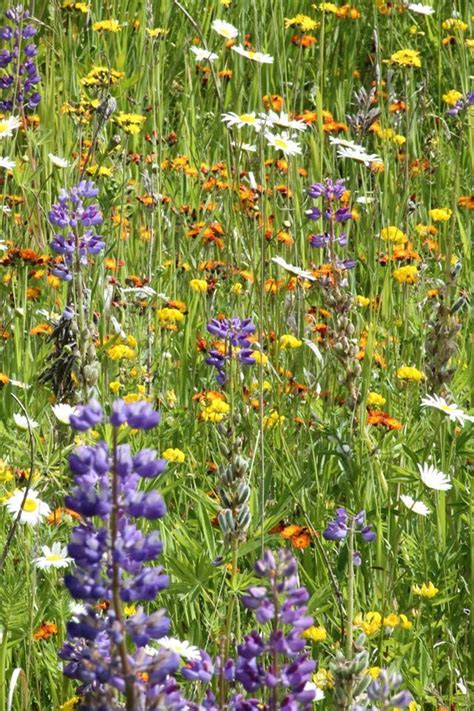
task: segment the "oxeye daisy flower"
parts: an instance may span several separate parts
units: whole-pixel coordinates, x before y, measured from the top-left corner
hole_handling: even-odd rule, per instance
[[[218,55],[204,48],[196,47],[191,47],[191,51],[196,56],[196,61],[201,62],[206,60],[210,62],[215,61],[218,57]]]
[[[50,507],[44,502],[39,499],[36,491],[31,488],[28,492],[27,497],[23,503],[25,491],[18,488],[6,502],[6,507],[10,514],[15,518],[21,510],[19,521],[23,524],[36,525],[41,522],[41,520],[49,515],[50,511]]]
[[[230,23],[219,19],[215,19],[211,25],[212,29],[218,34],[227,39],[233,39],[238,36],[239,32],[237,28]]]
[[[297,266],[289,264],[280,256],[271,257],[271,261],[290,273],[309,281],[316,281],[316,279],[311,272],[302,269]]]
[[[430,513],[430,509],[421,501],[415,501],[411,496],[407,495],[400,495],[400,499],[409,510],[422,516],[426,516]]]
[[[63,424],[70,425],[70,416],[76,412],[76,408],[68,404],[64,403],[58,403],[54,405],[53,404],[52,409],[53,413],[59,422]]]
[[[187,660],[195,661],[201,659],[200,650],[185,640],[182,641],[176,638],[168,637],[163,637],[158,640],[159,646],[169,650]]]
[[[280,134],[273,134],[269,132],[265,132],[265,137],[268,141],[268,145],[278,150],[282,151],[285,156],[294,156],[302,153],[301,146],[295,141],[290,138],[288,132],[284,132]]]
[[[261,129],[262,123],[261,119],[256,116],[255,112],[249,113],[238,114],[234,112],[228,112],[221,115],[222,121],[226,124],[228,128],[235,126],[238,128],[242,128],[245,126],[252,126],[257,132]]]
[[[0,157],[0,168],[7,170],[11,170],[16,166],[16,162],[10,158],[8,157]]]
[[[43,555],[38,557],[33,560],[34,565],[38,568],[44,570],[48,570],[52,568],[66,568],[73,560],[67,556],[67,547],[61,547],[61,543],[55,542],[51,548],[47,546],[42,546]]]
[[[435,10],[432,6],[419,3],[410,3],[406,6],[408,10],[415,13],[428,16],[434,14]]]
[[[13,135],[13,131],[17,129],[21,126],[21,122],[18,117],[10,116],[6,118],[0,119],[0,139],[7,137],[11,137]]]
[[[337,147],[337,156],[340,158],[347,158],[358,162],[362,162],[365,166],[370,166],[371,163],[382,163],[382,160],[378,154],[369,154],[364,147],[355,143],[355,142],[349,140],[333,138],[331,135],[329,138],[330,144]]]
[[[52,153],[48,153],[48,157],[52,164],[56,167],[61,168],[65,168],[69,167],[70,163],[65,159]]]
[[[275,125],[280,127],[294,130],[302,132],[308,128],[307,124],[301,120],[290,118],[288,113],[281,111],[279,114],[271,109],[268,113],[260,112],[259,117],[266,127],[270,128]]]
[[[258,51],[248,50],[241,45],[234,45],[231,49],[235,52],[253,61],[263,64],[273,64],[274,60],[272,56],[266,53],[263,53]]]
[[[440,491],[446,491],[452,488],[452,484],[448,475],[437,469],[432,465],[424,463],[423,465],[418,464],[418,468],[422,482],[429,488]]]
[[[466,414],[465,412],[454,403],[448,403],[445,398],[435,395],[428,395],[421,400],[421,407],[430,407],[439,410],[449,417],[450,421],[457,422],[462,426],[467,422],[474,422],[474,416]]]
[[[14,413],[13,418],[15,425],[20,429],[25,430],[34,429],[38,427],[39,423],[32,419],[22,414]]]

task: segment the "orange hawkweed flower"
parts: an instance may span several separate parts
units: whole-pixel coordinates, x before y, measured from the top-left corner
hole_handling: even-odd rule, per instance
[[[272,95],[264,95],[262,98],[265,109],[267,110],[271,109],[278,113],[280,113],[283,107],[284,101],[283,97],[279,95],[276,94]]]
[[[57,634],[57,625],[51,622],[43,622],[38,629],[34,633],[32,638],[36,640],[47,639],[56,634]]]
[[[388,413],[378,410],[369,410],[368,415],[368,424],[375,425],[380,425],[384,426],[389,430],[402,430],[402,423]]]
[[[469,195],[461,196],[458,200],[458,205],[459,205],[468,209],[474,209],[474,194]]]

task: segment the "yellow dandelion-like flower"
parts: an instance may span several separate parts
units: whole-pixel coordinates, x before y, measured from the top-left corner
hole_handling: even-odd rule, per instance
[[[419,51],[408,49],[402,49],[392,54],[390,58],[390,62],[396,64],[400,66],[413,67],[421,68],[421,61],[419,55]]]
[[[271,429],[277,426],[281,426],[286,419],[285,415],[280,415],[277,410],[272,410],[269,415],[264,416],[263,421],[263,426],[267,429]]]
[[[442,28],[446,30],[463,32],[468,29],[468,24],[464,22],[458,18],[449,18],[442,23]]]
[[[400,283],[413,284],[417,282],[419,274],[418,268],[414,265],[407,265],[397,269],[393,271],[393,276],[396,281]]]
[[[132,134],[130,135],[138,134],[142,127],[142,126],[146,119],[146,117],[139,114],[119,112],[117,118],[115,119],[117,124],[123,129],[125,133]]]
[[[136,351],[131,348],[127,345],[123,344],[116,344],[107,349],[107,354],[110,359],[115,361],[118,360],[133,360],[137,355]]]
[[[383,396],[375,392],[369,392],[367,398],[367,405],[378,406],[382,406],[385,404],[386,400]]]
[[[421,382],[426,380],[426,375],[421,371],[414,367],[408,366],[403,366],[398,368],[396,372],[396,377],[401,380],[416,382]]]
[[[200,293],[205,293],[207,292],[208,286],[207,281],[203,279],[192,279],[190,282],[190,288],[194,291]]]
[[[291,334],[283,334],[280,339],[280,345],[282,349],[289,348],[294,349],[298,348],[302,345],[302,341],[297,338]]]
[[[156,313],[159,319],[161,324],[168,323],[173,323],[181,321],[184,319],[184,314],[177,309],[166,307],[162,309],[158,309]]]
[[[162,454],[162,456],[165,460],[176,463],[183,463],[185,460],[185,454],[180,449],[176,448],[167,448]]]
[[[433,208],[429,212],[431,219],[435,222],[442,222],[447,221],[451,218],[452,214],[452,210],[449,208]]]
[[[92,27],[93,31],[102,32],[109,32],[116,33],[121,31],[120,23],[116,19],[106,20],[100,21],[93,23]]]
[[[385,240],[394,242],[398,244],[401,244],[407,241],[407,235],[401,230],[395,226],[389,226],[382,229],[380,233],[381,237]]]
[[[303,638],[308,639],[314,642],[319,642],[327,640],[327,632],[324,626],[316,626],[312,625],[304,631],[301,635]]]
[[[451,90],[446,93],[442,95],[442,99],[449,105],[451,106],[455,105],[458,100],[462,98],[463,94],[460,92],[456,90]]]

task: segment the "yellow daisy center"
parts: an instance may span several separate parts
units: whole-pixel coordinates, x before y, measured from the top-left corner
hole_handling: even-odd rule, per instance
[[[33,512],[37,510],[38,508],[38,504],[36,500],[35,499],[27,498],[23,506],[23,510],[27,512]]]
[[[242,122],[249,123],[255,123],[256,121],[256,117],[253,116],[248,114],[243,114],[239,116],[239,118]]]
[[[287,143],[285,140],[281,139],[276,139],[274,144],[281,148],[286,148],[288,144]]]
[[[47,556],[46,555],[46,559],[51,562],[55,562],[63,560],[62,559],[62,557],[60,555],[56,554],[51,554]]]

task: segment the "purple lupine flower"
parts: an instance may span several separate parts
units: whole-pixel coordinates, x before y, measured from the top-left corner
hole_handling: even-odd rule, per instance
[[[221,385],[225,385],[226,381],[226,373],[225,366],[227,361],[234,355],[241,364],[246,365],[255,365],[256,361],[253,354],[248,337],[255,332],[256,328],[251,319],[247,318],[242,320],[238,317],[234,317],[229,319],[211,319],[207,325],[207,329],[209,333],[225,341],[225,352],[223,353],[215,349],[210,349],[205,363],[216,368],[217,372],[217,382]]]
[[[413,699],[413,697],[409,691],[405,690],[397,692],[396,691],[403,681],[402,676],[397,672],[392,672],[382,669],[379,675],[370,684],[367,689],[367,696],[371,701],[382,702],[384,708],[393,707],[403,708],[408,706]]]
[[[0,80],[0,89],[3,90],[3,95],[0,99],[0,111],[10,112],[17,108],[21,108],[22,113],[36,110],[41,100],[41,95],[36,89],[41,80],[37,67],[34,60],[38,53],[35,42],[24,42],[35,36],[37,29],[33,24],[26,22],[31,14],[20,5],[16,6],[5,11],[5,17],[8,23],[0,27],[0,37],[8,46],[0,51],[0,67],[5,71]]]
[[[163,648],[156,651],[146,646],[153,640],[158,642],[170,630],[170,620],[162,608],[147,614],[139,604],[133,615],[125,619],[117,607],[117,595],[122,602],[152,601],[170,582],[160,565],[146,566],[160,555],[162,546],[158,531],[142,532],[135,522],[140,517],[151,519],[160,518],[167,511],[162,498],[156,489],[144,493],[137,488],[144,477],[151,478],[164,470],[163,460],[158,459],[155,451],[147,449],[133,455],[128,445],[117,445],[115,436],[112,451],[105,442],[76,448],[68,458],[75,486],[65,500],[67,507],[81,514],[82,522],[73,529],[68,547],[68,553],[74,561],[74,567],[64,578],[65,586],[74,598],[85,602],[85,612],[77,614],[67,625],[68,639],[59,653],[64,662],[64,675],[81,682],[79,709],[97,709],[116,708],[117,691],[123,695],[133,688],[135,708],[172,708],[177,710],[188,708],[172,675],[178,669],[180,661],[177,655]],[[148,403],[126,404],[120,401],[113,406],[111,422],[115,429],[125,421],[135,428],[148,429],[159,421],[159,416]],[[71,425],[82,432],[102,421],[104,416],[99,403],[92,402],[78,408]],[[109,606],[99,612],[96,607],[99,601],[109,601]],[[127,666],[125,675],[124,654]]]
[[[85,200],[90,200],[98,195],[98,189],[92,181],[83,180],[68,190],[64,189],[60,190],[57,203],[53,204],[48,214],[48,219],[53,226],[65,231],[55,233],[50,245],[54,252],[63,257],[63,263],[55,266],[53,273],[61,279],[71,281],[70,267],[77,252],[80,264],[86,266],[88,262],[88,256],[98,254],[105,249],[106,244],[102,237],[95,233],[95,229],[90,229],[102,223],[103,217],[99,207],[96,203],[85,204]]]
[[[465,97],[458,99],[455,104],[451,108],[446,111],[447,114],[451,116],[459,116],[460,112],[467,108],[473,104],[474,104],[474,92],[468,92]]]
[[[346,232],[340,232],[338,226],[352,219],[352,211],[345,205],[338,205],[341,200],[346,189],[344,179],[339,179],[335,181],[327,177],[323,182],[313,184],[307,190],[309,197],[317,199],[322,198],[322,208],[312,206],[304,212],[310,220],[317,220],[323,217],[323,231],[316,234],[311,234],[308,239],[311,246],[317,248],[328,248],[335,267],[340,270],[346,270],[356,266],[352,259],[342,261],[334,256],[334,245],[338,244],[341,247],[347,245],[348,239]]]
[[[356,533],[360,533],[362,539],[366,542],[373,542],[376,538],[376,534],[371,524],[365,525],[365,518],[366,515],[363,509],[354,516],[350,516],[345,508],[338,508],[334,519],[329,522],[323,533],[323,538],[332,541],[343,541],[347,536],[352,525]],[[362,561],[361,556],[359,552],[353,552],[353,561],[354,565],[360,565]]]

